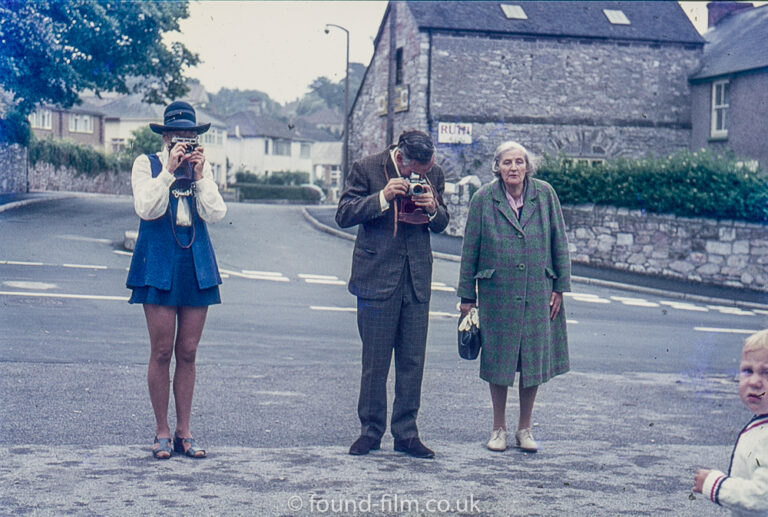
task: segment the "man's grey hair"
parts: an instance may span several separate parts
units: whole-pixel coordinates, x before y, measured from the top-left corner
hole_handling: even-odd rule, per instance
[[[400,152],[402,156],[404,165],[410,164],[411,160],[423,164],[429,163],[433,158],[435,151],[435,146],[430,137],[427,133],[416,130],[410,130],[402,133],[398,140],[397,148]]]
[[[514,141],[505,141],[498,145],[494,154],[494,158],[491,170],[495,176],[499,176],[499,163],[502,155],[511,150],[518,150],[523,152],[526,163],[526,177],[533,177],[537,169],[535,161],[526,148],[520,144]]]

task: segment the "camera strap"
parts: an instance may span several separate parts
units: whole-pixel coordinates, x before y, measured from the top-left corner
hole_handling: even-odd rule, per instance
[[[183,249],[189,249],[193,244],[195,240],[196,234],[194,220],[191,213],[190,214],[191,223],[192,231],[192,235],[190,241],[188,245],[183,245],[179,240],[176,231],[176,214],[173,213],[172,204],[167,212],[171,220],[171,225],[172,233],[177,244]],[[177,206],[177,213],[178,211],[178,204]]]

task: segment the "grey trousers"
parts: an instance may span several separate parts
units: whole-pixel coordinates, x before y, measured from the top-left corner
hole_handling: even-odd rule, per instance
[[[395,439],[407,439],[419,436],[415,418],[419,410],[429,314],[429,302],[421,303],[416,299],[411,282],[409,269],[406,265],[399,285],[391,297],[385,300],[374,300],[358,298],[357,309],[358,327],[362,342],[362,372],[358,408],[358,413],[361,423],[361,435],[380,440],[386,429],[387,397],[387,380],[393,350],[395,358],[395,395],[391,420],[391,433]]]

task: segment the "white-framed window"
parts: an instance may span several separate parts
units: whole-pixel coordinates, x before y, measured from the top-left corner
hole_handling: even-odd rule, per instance
[[[221,144],[221,130],[216,128],[212,128],[205,133],[201,134],[201,143],[204,145],[212,145]]]
[[[93,133],[93,118],[91,115],[81,114],[77,114],[69,113],[69,131],[75,133]]]
[[[622,10],[612,9],[603,9],[604,14],[611,24],[618,25],[630,25],[630,21]]]
[[[45,129],[49,130],[52,129],[52,111],[48,109],[38,109],[33,113],[29,115],[29,120],[30,124],[33,129]]]
[[[728,138],[728,119],[729,97],[729,81],[726,80],[712,82],[711,123],[711,130],[710,134],[711,138]]]
[[[305,159],[311,157],[311,145],[308,143],[301,143],[300,152],[300,157]]]
[[[272,139],[272,155],[291,156],[291,141],[283,139]]]
[[[112,138],[111,141],[111,146],[112,152],[118,152],[124,148],[125,148],[126,144],[126,140],[123,138]]]
[[[528,18],[521,5],[513,4],[499,4],[504,14],[507,19],[515,19],[524,20],[528,19]]]

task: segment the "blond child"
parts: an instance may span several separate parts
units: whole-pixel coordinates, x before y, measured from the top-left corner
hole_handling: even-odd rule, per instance
[[[702,493],[715,503],[731,510],[734,515],[768,515],[768,328],[747,338],[742,351],[738,393],[744,405],[755,415],[742,430],[739,435],[732,454],[728,474],[715,470],[699,469],[695,475],[693,491]]]

